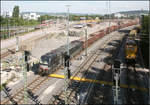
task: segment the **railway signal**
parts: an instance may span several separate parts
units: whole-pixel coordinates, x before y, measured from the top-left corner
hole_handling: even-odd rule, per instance
[[[24,51],[23,58],[24,58],[23,62],[24,76],[24,104],[27,104],[27,69],[30,69],[27,67],[30,53],[29,51]]]
[[[116,59],[114,62],[113,69],[113,82],[114,86],[112,87],[113,91],[114,95],[113,93],[114,99],[114,104],[119,104],[119,98],[120,84],[120,75],[121,67],[120,69],[121,62],[120,61]]]
[[[66,64],[63,66],[68,67],[69,67],[70,63],[70,56],[69,55],[65,55],[64,59],[65,58],[64,62],[65,60],[64,64]],[[70,79],[71,74],[70,73],[70,69],[67,69],[67,74],[66,74],[68,79]]]
[[[64,59],[65,57],[65,67],[69,67],[69,62],[70,56],[69,55],[65,55]]]

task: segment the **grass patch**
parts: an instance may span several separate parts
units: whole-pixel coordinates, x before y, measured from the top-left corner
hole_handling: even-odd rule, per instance
[[[4,84],[0,85],[0,91],[4,89],[3,88],[8,84],[6,83],[2,83]]]

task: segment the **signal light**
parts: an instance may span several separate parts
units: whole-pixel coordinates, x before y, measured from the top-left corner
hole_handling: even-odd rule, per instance
[[[64,62],[65,60],[65,67],[69,67],[69,62],[70,56],[69,55],[65,55],[64,60],[65,58]]]
[[[114,68],[120,68],[120,66],[121,62],[119,60],[115,60],[114,63]]]
[[[71,75],[69,68],[67,71],[68,73],[68,79],[70,79]]]
[[[28,51],[24,51],[25,58],[25,62],[29,61],[28,60],[28,56],[30,55],[30,52]]]

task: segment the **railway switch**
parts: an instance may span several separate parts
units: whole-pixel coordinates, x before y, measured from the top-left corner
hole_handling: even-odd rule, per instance
[[[4,87],[4,91],[7,96],[5,97],[8,97],[12,104],[14,105],[18,105],[16,101],[12,98],[11,94],[9,93],[11,89],[5,85],[3,85]]]

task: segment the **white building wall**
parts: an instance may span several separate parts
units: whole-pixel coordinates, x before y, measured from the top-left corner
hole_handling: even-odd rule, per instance
[[[38,20],[38,17],[40,17],[40,15],[38,15],[35,13],[32,13],[28,14],[23,14],[23,18],[25,19],[29,19],[29,20],[33,19],[34,20]]]
[[[1,16],[6,17],[7,14],[9,17],[12,17],[12,12],[10,11],[2,11]]]

